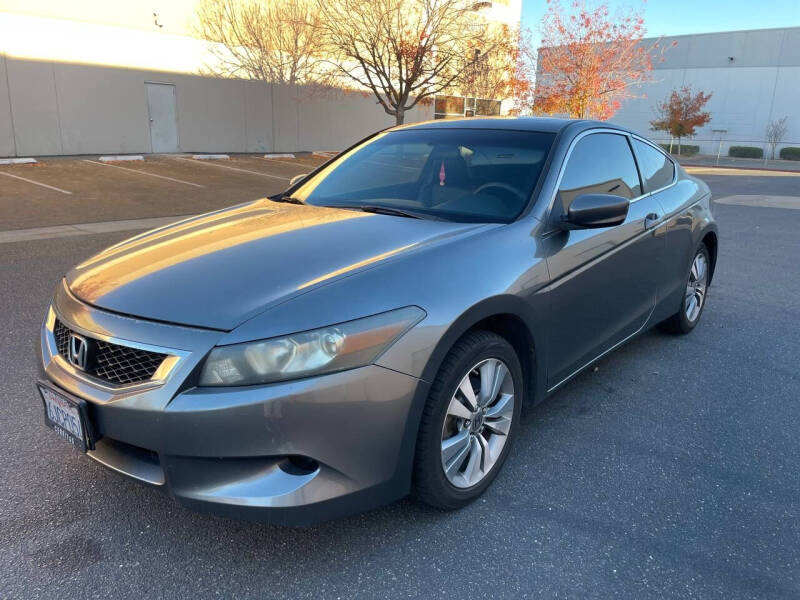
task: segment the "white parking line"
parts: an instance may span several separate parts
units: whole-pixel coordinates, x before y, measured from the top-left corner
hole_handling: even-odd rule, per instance
[[[180,183],[200,188],[205,186],[198,184],[166,176],[156,174],[136,169],[103,163],[87,159],[83,161],[90,163],[106,167],[110,167],[145,175],[158,178]]]
[[[0,175],[4,175],[13,178],[17,179],[36,185],[59,192],[64,194],[71,195],[72,192],[29,179],[8,173],[0,172]]]
[[[268,162],[273,162],[286,164],[297,167],[302,168],[307,168],[311,165],[304,163],[297,162],[295,159],[295,162],[284,160],[276,159],[268,157],[257,157]]]
[[[226,160],[231,157],[227,154],[196,154],[191,157],[196,160]]]
[[[213,162],[199,161],[192,159],[177,157],[173,157],[177,160],[181,160],[207,166],[222,168],[266,177],[288,181],[291,178],[277,176],[259,172],[218,164]]]

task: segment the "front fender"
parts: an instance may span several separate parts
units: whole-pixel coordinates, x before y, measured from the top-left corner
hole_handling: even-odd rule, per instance
[[[426,319],[400,340],[386,353],[378,359],[377,364],[382,365],[391,364],[396,365],[404,357],[408,357],[406,363],[410,370],[418,370],[420,382],[408,413],[395,480],[407,493],[411,488],[413,462],[421,416],[429,395],[431,384],[439,370],[445,357],[456,342],[468,331],[491,317],[510,316],[517,320],[526,330],[531,342],[531,366],[534,378],[528,389],[533,403],[541,401],[546,396],[546,384],[545,361],[536,359],[546,353],[543,325],[533,316],[538,313],[532,310],[527,302],[515,295],[501,295],[485,299],[472,306],[449,324],[436,326]],[[425,351],[413,350],[421,344]],[[423,339],[433,340],[426,346]]]

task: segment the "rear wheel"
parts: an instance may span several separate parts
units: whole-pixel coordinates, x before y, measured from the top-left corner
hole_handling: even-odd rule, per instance
[[[697,250],[692,261],[687,278],[686,286],[680,308],[675,314],[660,324],[661,328],[672,333],[685,334],[691,332],[698,322],[705,306],[709,282],[710,268],[710,254],[705,244],[701,244]]]
[[[524,387],[521,366],[513,348],[502,336],[486,331],[475,331],[467,334],[457,342],[445,359],[432,387],[421,421],[415,458],[414,493],[419,499],[435,507],[446,509],[459,508],[476,498],[490,485],[505,461],[518,423]]]

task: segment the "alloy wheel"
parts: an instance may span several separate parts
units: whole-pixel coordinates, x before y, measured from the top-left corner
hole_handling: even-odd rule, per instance
[[[692,323],[697,319],[703,306],[707,290],[708,276],[708,261],[705,253],[701,251],[696,254],[691,267],[687,284],[685,295],[684,309],[687,320]]]
[[[499,359],[491,358],[477,363],[464,375],[450,401],[443,425],[441,444],[441,462],[446,477],[451,484],[459,488],[470,488],[479,483],[494,467],[507,441],[514,413],[515,396],[513,379],[506,364]]]

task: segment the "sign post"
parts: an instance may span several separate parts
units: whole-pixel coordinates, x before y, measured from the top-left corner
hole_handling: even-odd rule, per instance
[[[716,166],[719,166],[719,163],[724,135],[727,133],[728,129],[712,129],[712,133],[716,133],[720,135],[719,139],[718,150],[716,160]]]

